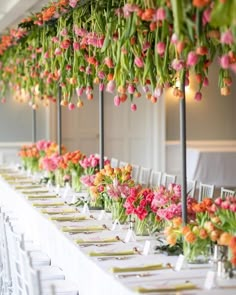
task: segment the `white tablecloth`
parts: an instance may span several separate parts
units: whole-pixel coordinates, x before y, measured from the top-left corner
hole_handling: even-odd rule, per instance
[[[134,288],[138,286],[146,287],[155,286],[160,286],[172,283],[182,282],[189,280],[199,286],[203,286],[206,274],[209,269],[201,266],[194,269],[188,269],[177,272],[170,269],[155,271],[156,275],[143,278],[135,278],[135,277],[123,279],[118,278],[109,270],[113,266],[129,266],[169,262],[174,265],[176,261],[176,257],[168,257],[164,255],[150,255],[146,256],[140,255],[136,255],[126,260],[121,261],[111,260],[102,262],[95,258],[89,257],[86,253],[92,250],[101,251],[119,249],[131,249],[135,246],[140,247],[141,244],[136,242],[128,243],[119,242],[102,249],[92,246],[88,248],[81,248],[76,244],[74,240],[76,236],[69,235],[61,231],[61,223],[51,221],[47,215],[43,215],[40,210],[33,207],[31,203],[20,193],[11,188],[4,180],[0,179],[0,205],[3,204],[17,214],[26,233],[30,237],[40,245],[41,249],[51,257],[52,263],[61,267],[66,275],[66,278],[76,283],[79,289],[80,295],[131,295],[136,294]],[[230,284],[231,288],[223,290],[224,295],[235,295],[236,285],[236,280],[227,280],[225,284]],[[212,290],[209,291],[201,289],[182,292],[177,294],[200,295],[208,295],[212,294]],[[106,231],[104,234],[112,235],[117,234],[124,238],[124,232],[117,232]],[[217,287],[214,291],[215,295],[222,295],[222,290]],[[91,223],[98,223],[98,221],[88,221]],[[101,234],[95,233],[95,237]],[[85,220],[85,225],[89,222]],[[91,233],[87,236],[91,237]]]
[[[217,187],[236,187],[236,147],[214,147],[208,148],[187,148],[187,178],[196,180],[203,183],[209,184],[213,184]]]

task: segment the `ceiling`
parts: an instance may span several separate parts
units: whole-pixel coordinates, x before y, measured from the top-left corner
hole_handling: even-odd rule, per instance
[[[48,3],[52,1],[48,0],[0,0],[0,34],[5,32],[8,28],[11,28],[17,25],[21,20],[23,18],[30,15],[32,11],[33,12],[40,11],[43,6]]]

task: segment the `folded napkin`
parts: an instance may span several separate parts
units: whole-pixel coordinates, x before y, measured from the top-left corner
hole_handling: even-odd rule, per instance
[[[40,211],[44,214],[61,214],[72,213],[76,213],[77,211],[75,209],[71,208],[51,208],[47,209],[43,209]]]
[[[175,292],[179,291],[188,290],[197,289],[197,286],[190,282],[188,282],[186,283],[173,285],[160,287],[152,288],[139,287],[135,288],[135,291],[139,293],[149,293],[166,292]]]
[[[41,188],[41,185],[36,185],[32,184],[30,185],[26,185],[28,186],[22,185],[18,185],[13,187],[17,190],[20,190],[24,189],[22,190],[26,189]]]
[[[152,265],[139,266],[127,267],[112,267],[111,270],[113,273],[124,272],[131,272],[146,271],[159,270],[167,267],[163,267],[163,264],[154,264]]]
[[[21,191],[21,193],[26,195],[37,194],[43,194],[48,193],[48,190],[37,190],[39,191],[33,190],[28,190],[26,191]]]
[[[95,256],[93,257],[100,256],[118,256],[133,255],[138,253],[134,250],[124,250],[122,251],[116,251],[112,252],[114,251],[98,252],[92,251],[87,254],[90,256]]]
[[[86,216],[54,216],[50,218],[51,220],[60,221],[80,221],[88,219]],[[65,229],[61,229],[65,232],[71,232],[71,229],[70,229],[66,227],[63,228]],[[72,232],[74,229],[73,227]]]
[[[44,207],[42,208],[51,207],[55,207],[59,206],[58,207],[66,205],[63,203],[65,202],[59,202],[57,203],[33,203],[32,205],[35,207]]]
[[[64,232],[77,233],[81,233],[91,231],[99,231],[104,230],[104,227],[102,226],[95,226],[79,227],[73,227],[67,226],[69,227],[64,226],[66,227],[62,227],[62,231]],[[74,222],[74,219],[73,220]]]
[[[27,200],[30,200],[35,199],[33,200],[38,199],[46,199],[57,198],[57,196],[55,195],[30,195],[26,197],[29,199]]]
[[[93,245],[91,244],[105,243],[118,242],[119,240],[119,238],[117,237],[112,237],[103,239],[92,240],[88,240],[78,239],[77,238],[76,243],[81,244],[89,244]]]

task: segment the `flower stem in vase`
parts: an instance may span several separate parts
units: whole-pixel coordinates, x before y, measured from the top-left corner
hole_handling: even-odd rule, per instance
[[[183,243],[183,252],[187,262],[191,264],[196,264],[207,263],[209,262],[210,252],[211,247],[209,240],[206,240],[198,239],[192,243],[188,242],[184,240]]]
[[[121,223],[119,224],[123,224],[127,221],[128,215],[126,214],[126,210],[123,205],[124,205],[124,202],[122,201],[113,201],[112,204],[112,219],[113,221],[117,220]]]

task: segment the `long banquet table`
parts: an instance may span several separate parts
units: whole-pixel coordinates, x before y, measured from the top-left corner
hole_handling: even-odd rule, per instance
[[[225,187],[236,187],[236,147],[232,146],[221,146],[217,147],[196,147],[187,149],[187,177],[207,184],[213,184],[218,187],[224,186]]]
[[[170,268],[147,272],[149,274],[143,277],[133,276],[126,278],[119,277],[110,271],[112,267],[139,266],[162,263],[165,265],[168,263],[175,265],[177,257],[169,257],[163,254],[158,254],[140,255],[143,245],[143,239],[125,244],[123,240],[126,233],[127,229],[111,230],[112,224],[108,218],[100,221],[96,219],[98,215],[96,212],[89,212],[93,214],[91,219],[79,222],[79,225],[91,226],[92,225],[106,224],[107,228],[100,232],[87,234],[79,234],[71,235],[61,231],[63,226],[70,226],[76,224],[73,222],[59,222],[51,220],[51,215],[41,213],[42,208],[36,208],[31,204],[37,201],[28,200],[24,194],[5,181],[4,179],[0,178],[0,204],[12,211],[17,215],[27,237],[29,237],[39,244],[42,251],[46,252],[51,258],[53,264],[60,266],[64,271],[66,278],[76,283],[79,289],[80,295],[132,295],[137,294],[135,288],[139,286],[148,288],[165,286],[171,283],[174,284],[182,283],[189,281],[197,285],[198,289],[178,292],[165,292],[165,294],[185,294],[187,295],[212,294],[212,290],[208,290],[202,289],[207,272],[211,269],[209,265],[193,265],[177,272]],[[137,254],[129,256],[129,258],[122,260],[111,260],[101,261],[96,257],[91,257],[87,254],[91,251],[117,251],[133,249],[135,247],[139,250]],[[84,248],[79,246],[74,240],[81,238],[96,240],[102,237],[108,238],[112,236],[119,236],[121,241],[102,247],[94,245]],[[231,295],[235,294],[236,286],[236,279],[224,280],[220,282],[221,286],[214,289],[214,295],[220,294]],[[78,217],[82,213],[76,213]],[[58,198],[55,200],[62,200]]]

